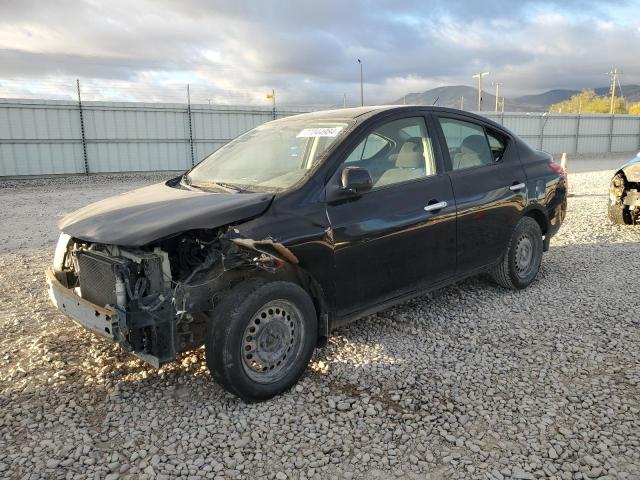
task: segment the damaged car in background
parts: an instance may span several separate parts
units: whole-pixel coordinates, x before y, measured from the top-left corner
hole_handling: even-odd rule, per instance
[[[482,272],[490,272],[499,285],[522,290],[534,280],[552,236],[558,231],[566,212],[566,182],[562,170],[548,154],[535,150],[498,124],[477,115],[439,107],[389,106],[355,108],[304,114],[263,124],[227,144],[180,177],[100,201],[68,215],[59,223],[62,231],[47,278],[51,299],[60,310],[87,329],[118,344],[157,368],[176,359],[179,353],[205,344],[207,364],[216,382],[245,400],[265,400],[291,387],[304,372],[316,346],[325,342],[332,329],[411,297]]]
[[[612,223],[619,224],[635,225],[640,223],[640,151],[636,157],[625,164],[616,172],[611,181],[609,191],[608,216]]]

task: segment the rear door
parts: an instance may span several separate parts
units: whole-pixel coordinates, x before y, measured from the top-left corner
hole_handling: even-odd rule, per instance
[[[330,220],[333,245],[337,311],[343,316],[391,299],[410,291],[439,282],[455,274],[455,204],[450,180],[434,147],[434,136],[427,128],[424,116],[414,114],[408,117],[385,121],[373,125],[339,167],[327,188],[328,193],[327,214]],[[360,195],[332,197],[330,191],[339,181],[342,170],[348,166],[359,166],[368,169],[372,176],[373,189]]]
[[[468,273],[497,261],[503,255],[513,230],[526,204],[526,177],[518,157],[517,147],[509,135],[479,120],[467,116],[445,113],[435,115],[439,137],[452,184],[457,206],[457,268],[459,273]]]

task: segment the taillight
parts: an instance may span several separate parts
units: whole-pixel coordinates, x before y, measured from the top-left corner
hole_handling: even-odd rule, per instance
[[[548,163],[549,168],[554,172],[562,175],[566,183],[568,181],[568,177],[567,172],[562,166],[552,161]]]
[[[548,165],[551,170],[556,173],[562,174],[564,176],[566,172],[564,170],[559,164],[553,162],[549,162]]]
[[[562,175],[565,186],[567,190],[567,192],[569,187],[568,180],[568,175],[566,169],[562,166],[552,161],[547,164],[552,172]]]

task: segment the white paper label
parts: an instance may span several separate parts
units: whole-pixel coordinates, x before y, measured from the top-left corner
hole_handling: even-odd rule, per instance
[[[296,136],[297,138],[318,137],[336,137],[343,128],[344,127],[314,127],[304,129]]]

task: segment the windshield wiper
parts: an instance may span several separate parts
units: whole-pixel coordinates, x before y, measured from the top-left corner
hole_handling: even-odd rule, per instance
[[[213,182],[214,185],[219,186],[225,189],[226,189],[240,193],[248,191],[246,189],[239,186],[239,185],[228,183],[223,182],[219,182],[215,181],[217,182]]]
[[[229,183],[223,182],[215,182],[210,182],[200,183],[196,184],[190,183],[189,186],[194,188],[203,189],[218,188],[230,192],[241,193],[249,191],[237,185]]]

